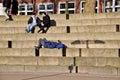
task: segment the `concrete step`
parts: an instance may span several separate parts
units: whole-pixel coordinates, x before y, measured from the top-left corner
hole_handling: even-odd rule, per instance
[[[14,15],[12,16],[14,20],[15,21],[26,21],[32,16],[30,15]],[[51,20],[66,20],[66,15],[64,14],[51,14],[49,15]],[[1,20],[0,21],[5,21],[6,18],[4,16],[0,16]],[[42,15],[38,15],[38,16],[42,21]]]
[[[25,33],[26,31],[25,32],[26,27],[0,27],[0,34],[5,34],[10,33],[8,34],[19,33]],[[52,26],[48,29],[47,33],[67,33],[66,27],[65,26],[63,27],[52,27]],[[36,25],[34,32],[34,33],[38,33],[37,32],[40,28],[37,26]],[[41,32],[40,31],[40,33],[41,33]]]
[[[114,48],[120,48],[120,41],[118,40],[75,40],[71,41],[67,40],[69,41],[61,41],[65,44],[67,44],[65,45],[71,48],[111,48],[109,49]]]
[[[48,58],[44,57],[36,57],[38,58],[33,57],[29,58],[31,57],[24,57],[26,58],[20,57],[4,57],[4,63],[5,63],[6,60],[6,64],[4,64],[3,64],[1,60],[3,60],[3,56],[1,59],[0,57],[0,72],[8,72],[6,71],[11,72],[46,72],[48,69],[48,72],[52,72],[51,71],[55,72],[59,72],[61,69],[61,71],[70,72],[71,69],[71,72],[82,73],[101,74],[103,73],[106,74],[108,73],[109,76],[111,74],[118,75],[119,73],[120,68],[119,70],[120,65],[119,63],[120,59],[118,58],[80,58],[82,57],[74,58],[63,57],[61,58],[62,57],[57,58],[47,57]]]
[[[60,41],[64,44],[69,48],[107,48],[111,49],[114,48],[112,49],[116,48],[120,48],[120,40],[62,40]],[[38,40],[1,40],[0,43],[0,48],[10,48],[8,47],[17,48],[33,48],[33,47],[38,45]],[[56,40],[51,40],[56,42],[58,41]]]
[[[53,57],[62,57],[63,55],[63,53],[62,49],[58,49],[56,48],[52,49],[44,48],[41,49],[36,52],[35,48],[34,47],[32,48],[0,48],[0,56],[43,56],[48,57],[46,56]]]
[[[119,18],[115,18],[109,19],[105,18],[103,19],[98,19],[88,20],[90,19],[82,20],[69,20],[65,22],[64,27],[65,25],[68,26],[77,26],[90,25],[110,25],[119,24],[120,23],[120,19]],[[60,25],[60,21],[59,23],[56,24]],[[61,26],[62,26],[62,25],[61,24]]]
[[[120,49],[114,49],[116,48],[112,49],[104,48],[105,49],[98,48],[100,49],[95,48],[89,49],[85,48],[79,49],[81,48],[67,48],[64,50],[65,49],[61,49],[53,48],[55,49],[45,48],[41,48],[36,52],[35,48],[34,47],[32,48],[0,48],[0,56],[33,56],[48,57],[46,56],[51,57],[65,57],[63,56],[70,57],[120,57]]]
[[[75,66],[99,66],[103,67],[107,66],[120,67],[120,62],[119,64],[120,59],[115,57],[78,57],[74,58],[70,57],[34,57],[30,56],[32,57],[28,56],[0,56],[0,64],[15,65],[54,65],[58,66],[57,65],[61,66],[65,66],[74,65],[74,60],[76,60],[75,64],[77,65]]]
[[[114,75],[118,75],[119,77],[120,73],[120,68],[118,67],[114,67],[108,66],[102,67],[88,66],[77,66],[78,70],[77,72],[79,73],[88,74],[92,74],[105,75],[110,75],[108,76]]]
[[[68,68],[68,66],[56,66],[52,65],[54,66],[48,66],[50,65],[46,66],[30,65],[0,65],[0,72],[4,73],[5,72],[25,72],[23,73],[28,72],[48,72],[46,73],[51,72],[55,72],[64,73],[62,72],[66,73],[69,73],[70,72]],[[72,70],[73,73],[75,70]]]
[[[11,48],[9,47],[14,48],[32,48],[39,43],[37,42],[39,41],[29,40],[18,41],[20,40],[16,41],[0,41],[0,48]]]
[[[38,40],[40,38],[45,38],[49,40],[120,40],[120,33],[118,32],[82,32],[78,33],[68,33],[70,34],[66,33],[56,33],[42,34],[36,34],[38,33],[34,34],[28,33],[30,34],[26,33],[16,34],[0,34],[1,38],[0,36],[0,40],[8,40],[6,41],[12,40],[10,41],[17,40]]]
[[[0,65],[25,65],[23,66],[29,65],[33,65],[40,66],[38,65],[43,66],[68,66],[72,64],[73,64],[73,58],[71,57],[34,57],[30,56],[32,57],[28,56],[29,57],[25,56],[17,56],[19,57],[15,56],[1,56],[0,59]]]
[[[103,57],[77,57],[76,59],[75,57],[76,63],[74,63],[78,66],[93,66],[98,67],[96,66],[103,67],[108,67],[106,66],[110,67],[108,66],[113,67],[120,67],[120,58],[113,57],[115,58],[111,57],[113,58],[105,57],[107,58]]]
[[[76,19],[80,20],[85,19],[96,19],[109,18],[120,18],[120,14],[119,16],[120,12],[113,12],[111,13],[97,13],[93,14],[95,13],[91,13],[77,14],[69,14],[69,19]]]
[[[81,49],[81,57],[118,57],[119,59],[120,56],[119,49],[105,49],[107,48],[102,49],[98,48],[100,49],[93,48],[91,49]]]
[[[95,19],[108,18],[120,18],[119,13],[120,15],[120,12],[114,12],[110,13],[95,13],[89,14],[91,13],[87,14],[89,13],[79,14],[69,14],[69,19],[80,19],[78,20],[87,19]],[[18,16],[13,16],[13,18],[15,21],[19,21],[24,20],[25,21],[29,19],[30,15],[16,15]],[[65,21],[66,17],[66,14],[51,14],[49,15],[51,19],[64,19]],[[4,21],[5,17],[4,16],[0,16],[0,19],[1,17]],[[42,16],[41,15],[37,15],[41,18],[42,20]]]
[[[26,27],[28,25],[28,21],[0,21],[0,27]],[[56,26],[57,24],[57,22],[61,22],[61,20],[51,20],[50,24],[51,22],[51,26]],[[65,19],[64,21],[66,21]],[[6,24],[7,24],[7,25],[6,26]]]
[[[9,34],[7,33],[11,34],[16,33],[14,34],[19,33],[26,33],[25,29],[28,27],[0,27],[0,34]],[[36,25],[34,32],[34,33],[38,33],[37,32],[40,28],[37,26]],[[53,33],[54,33],[54,32],[53,31]]]
[[[63,74],[70,73],[75,73],[82,74],[80,73],[85,74],[91,74],[100,75],[104,75],[113,76],[111,75],[115,76],[119,76],[120,74],[120,68],[114,67],[94,67],[90,66],[92,67],[84,66],[71,66],[71,70],[70,71],[70,66],[37,66],[31,65],[33,66],[28,65],[30,66],[26,65],[25,66],[23,65],[0,65],[0,72],[3,73],[7,72],[9,73],[13,72],[12,73],[16,72],[15,73],[17,72],[20,73],[22,72],[23,75],[23,71],[25,73],[30,73],[30,71],[33,75],[34,71],[36,73],[40,73],[40,72],[44,73],[48,72],[46,73],[52,73],[50,72],[55,73],[56,73],[56,72],[61,74],[62,72]]]
[[[91,26],[90,25],[86,26],[58,26],[52,27],[52,26],[48,29],[47,33],[70,33],[85,32],[115,32],[120,31],[119,29],[119,25],[95,25]],[[0,27],[0,34],[4,34],[9,33],[9,34],[14,33],[25,33],[25,31],[26,27]],[[37,33],[37,32],[39,29],[40,28],[36,26],[35,29],[35,33]]]
[[[35,56],[35,49],[33,48],[0,48],[0,56]]]
[[[74,19],[76,20],[56,20],[52,22],[51,22],[53,26],[78,26],[91,25],[113,25],[120,24],[120,18],[114,18],[106,19],[108,18],[104,18],[100,19],[94,19],[88,20],[90,19],[78,20]],[[4,21],[0,21],[1,23],[0,22],[0,27],[4,27],[2,26],[7,27],[14,27],[12,26],[17,25],[19,27],[23,27],[27,26],[27,21],[6,21],[8,22]],[[7,26],[6,24],[7,22]]]
[[[13,27],[26,27],[27,25],[27,21],[0,21],[0,27],[10,27],[8,28]]]

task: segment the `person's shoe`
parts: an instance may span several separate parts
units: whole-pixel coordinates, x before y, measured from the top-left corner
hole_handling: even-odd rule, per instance
[[[38,33],[42,30],[41,29],[36,32]]]
[[[58,43],[62,43],[59,39],[58,42]]]
[[[46,33],[45,29],[44,31],[43,29],[42,33]]]
[[[9,19],[9,21],[13,21],[13,19]]]
[[[4,21],[13,21],[13,19],[8,18]]]
[[[13,19],[11,15],[9,15],[9,21],[13,21]]]
[[[8,18],[4,21],[8,21],[10,19]]]
[[[30,32],[26,29],[25,28],[25,32],[29,33]]]

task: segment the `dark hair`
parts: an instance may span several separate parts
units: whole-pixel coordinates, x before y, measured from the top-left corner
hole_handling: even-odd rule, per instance
[[[34,15],[37,13],[35,12],[31,13]]]
[[[46,15],[46,12],[42,12],[42,14]]]

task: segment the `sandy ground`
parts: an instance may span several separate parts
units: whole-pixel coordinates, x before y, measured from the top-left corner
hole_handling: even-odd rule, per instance
[[[108,76],[103,75],[99,75],[87,74],[82,74],[76,73],[78,74],[74,73],[0,73],[0,80],[120,80],[120,76],[112,76],[108,75],[110,76],[106,75]]]

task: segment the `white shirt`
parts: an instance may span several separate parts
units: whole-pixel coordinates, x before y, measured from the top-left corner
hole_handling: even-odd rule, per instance
[[[33,15],[32,17],[33,19],[33,23],[37,24],[35,23],[37,23],[36,18],[37,20],[37,17]]]

